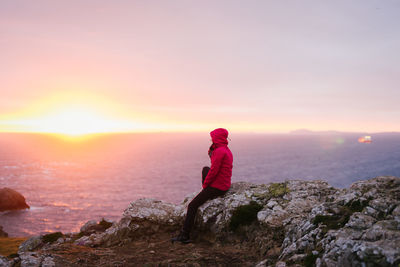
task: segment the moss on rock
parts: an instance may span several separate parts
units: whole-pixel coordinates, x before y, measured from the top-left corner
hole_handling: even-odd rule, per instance
[[[362,199],[359,199],[351,201],[344,206],[348,207],[352,212],[361,212],[368,204],[370,200],[368,199],[360,200]]]
[[[290,192],[289,188],[288,188],[286,183],[273,183],[269,186],[268,191],[269,189],[269,194],[273,197],[281,197]]]

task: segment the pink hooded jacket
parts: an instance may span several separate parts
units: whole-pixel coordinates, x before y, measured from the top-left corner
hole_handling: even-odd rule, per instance
[[[228,131],[222,128],[218,128],[209,133],[211,137],[215,148],[211,156],[211,167],[205,179],[203,184],[203,188],[207,188],[209,186],[221,190],[225,191],[229,189],[231,185],[231,180],[233,164],[233,156],[230,150],[227,145],[228,145],[227,136],[228,138]]]

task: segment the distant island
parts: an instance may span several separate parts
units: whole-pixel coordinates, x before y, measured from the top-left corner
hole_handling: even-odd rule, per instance
[[[377,132],[373,133],[367,132],[344,132],[332,130],[324,131],[315,131],[307,129],[298,129],[296,130],[290,131],[289,134],[298,135],[344,135],[348,134],[361,135],[400,135],[400,132]]]
[[[323,134],[332,135],[342,134],[345,132],[333,131],[334,130],[326,131],[314,131],[306,129],[297,129],[299,130],[290,131],[289,134],[309,135],[319,135]]]

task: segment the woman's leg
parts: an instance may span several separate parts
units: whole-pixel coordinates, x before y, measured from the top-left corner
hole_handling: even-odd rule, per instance
[[[203,184],[206,177],[210,169],[210,167],[206,166],[204,168],[203,166],[202,173],[202,184]]]
[[[204,189],[189,203],[186,217],[183,228],[183,233],[189,236],[189,235],[194,224],[195,218],[198,208],[208,200],[216,198],[216,197],[224,195],[227,192],[215,188],[209,187],[208,187]]]

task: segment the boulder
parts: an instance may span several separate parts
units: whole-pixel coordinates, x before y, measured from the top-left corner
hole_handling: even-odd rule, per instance
[[[93,220],[91,220],[87,222],[80,228],[80,232],[85,234],[90,232],[97,224],[97,221]]]
[[[78,245],[93,246],[103,245],[106,246],[111,246],[134,238],[138,238],[156,233],[160,231],[167,231],[176,230],[184,215],[184,210],[182,206],[177,206],[173,204],[154,199],[148,199],[144,198],[133,201],[124,212],[120,221],[113,224],[102,233],[96,232],[93,233],[89,236],[83,236],[74,243]],[[84,229],[92,227],[93,223],[89,221],[84,225]]]
[[[9,188],[3,188],[1,189],[0,190],[0,212],[3,211],[11,210],[28,209],[30,208],[28,204],[25,201],[25,197],[21,194],[14,190]]]
[[[19,246],[18,253],[26,252],[31,251],[37,248],[42,245],[43,245],[43,237],[41,236],[33,236],[25,241]]]

